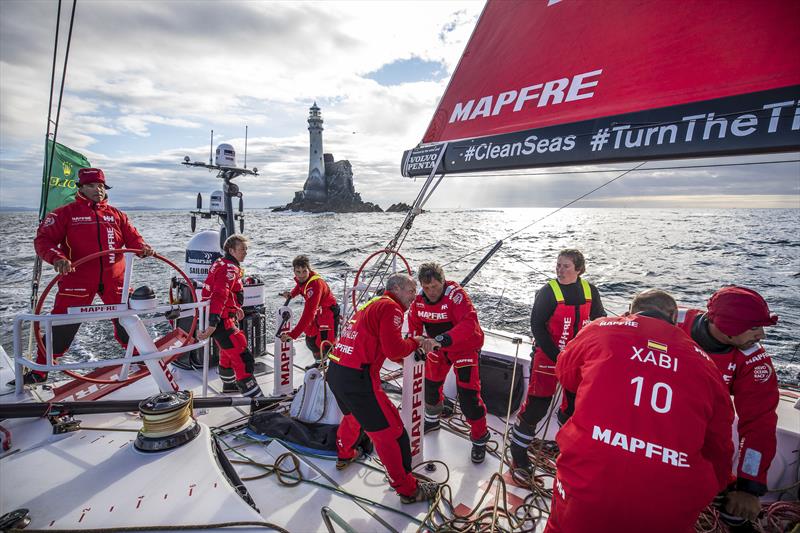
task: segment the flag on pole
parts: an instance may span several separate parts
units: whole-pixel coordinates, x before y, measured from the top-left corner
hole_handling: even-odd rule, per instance
[[[47,178],[43,180],[40,204],[40,219],[42,219],[51,211],[74,200],[77,188],[78,169],[91,167],[90,163],[84,155],[61,144],[48,139],[46,144],[45,159],[45,174]],[[51,166],[50,157],[53,152],[53,163]]]

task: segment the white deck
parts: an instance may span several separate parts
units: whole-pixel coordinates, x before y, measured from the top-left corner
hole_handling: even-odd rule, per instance
[[[281,484],[274,475],[245,483],[260,513],[244,502],[226,479],[213,455],[209,430],[242,417],[246,412],[235,408],[219,408],[195,413],[203,432],[189,444],[164,453],[148,454],[136,451],[132,445],[142,421],[134,414],[80,415],[82,430],[55,436],[47,419],[17,419],[1,421],[0,425],[12,433],[12,449],[0,455],[0,515],[19,508],[30,508],[32,521],[30,528],[76,529],[125,526],[133,527],[267,521],[294,532],[327,531],[320,512],[326,506],[344,519],[355,531],[417,531],[428,510],[427,504],[402,505],[374,459],[367,460],[374,469],[357,463],[337,472],[333,459],[302,456],[304,478],[311,480],[292,487]],[[482,465],[473,465],[469,459],[470,443],[466,436],[443,429],[424,436],[425,459],[438,459],[448,463],[454,508],[472,509],[481,497],[492,474],[499,470],[499,461],[490,454]],[[770,487],[785,486],[797,480],[800,410],[794,409],[795,398],[785,395],[779,407],[779,452],[770,471]],[[221,439],[236,451],[225,452],[232,461],[246,457],[260,463],[272,463],[284,449],[276,441],[268,446],[233,435]],[[142,399],[158,392],[154,382],[146,378],[109,395],[105,399]],[[508,337],[488,335],[485,351],[513,358],[515,348]],[[173,370],[182,387],[201,395],[201,371]],[[0,397],[0,403],[47,400],[49,392],[40,388],[25,391],[20,399],[12,393]],[[527,490],[508,483],[510,505],[517,506],[528,494]],[[501,442],[505,421],[490,414],[489,421],[494,440]],[[303,343],[296,343],[295,364],[301,367],[312,360]],[[529,370],[529,340],[518,348],[526,382]],[[0,354],[0,380],[4,383],[13,378],[4,353]],[[260,474],[264,471],[250,465],[234,465],[242,478]],[[386,507],[373,506],[333,491],[337,489],[378,502]],[[272,391],[273,372],[257,378],[264,391]],[[436,480],[444,480],[445,472],[440,465],[434,473],[423,472]],[[221,383],[212,370],[211,395],[221,389]],[[302,383],[303,372],[295,368],[294,385]],[[552,421],[547,435],[550,439],[558,427]],[[261,528],[239,528],[243,531],[265,531]],[[448,383],[444,391],[454,391],[454,384]]]

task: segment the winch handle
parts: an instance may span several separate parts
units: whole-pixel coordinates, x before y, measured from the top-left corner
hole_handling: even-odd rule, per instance
[[[290,314],[288,311],[284,311],[281,316],[282,321],[278,327],[276,332],[275,337],[279,337],[281,331],[286,323],[290,319]],[[291,300],[291,296],[286,298],[283,307],[288,306]]]

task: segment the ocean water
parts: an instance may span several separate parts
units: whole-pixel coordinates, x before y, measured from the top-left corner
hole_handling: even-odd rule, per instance
[[[703,308],[708,297],[723,284],[738,284],[758,290],[780,316],[779,324],[767,329],[766,349],[773,356],[780,379],[796,385],[800,382],[800,209],[736,209],[714,210],[658,209],[565,209],[517,232],[554,211],[547,208],[516,209],[434,210],[419,215],[400,251],[414,268],[426,260],[443,263],[447,276],[460,282],[496,240],[505,239],[501,249],[467,286],[483,326],[529,335],[530,308],[536,291],[552,276],[558,250],[569,247],[582,249],[587,259],[586,279],[597,285],[608,313],[623,314],[635,292],[648,288],[667,289],[682,306]],[[274,312],[283,303],[277,293],[292,286],[291,259],[302,252],[310,257],[315,268],[327,279],[340,300],[346,278],[351,285],[355,272],[369,254],[384,247],[403,222],[402,213],[335,214],[272,213],[266,210],[248,210],[245,231],[252,241],[244,269],[262,279],[266,285],[269,330],[274,328]],[[36,218],[35,213],[1,213],[0,222],[4,231],[0,243],[0,328],[4,348],[11,353],[13,316],[28,309]],[[183,266],[185,247],[192,236],[186,211],[132,211],[128,214],[148,242],[162,255]],[[70,353],[73,358],[91,358],[111,349],[109,324],[84,325]],[[148,283],[165,301],[171,272],[154,260],[137,260],[134,267],[137,283]],[[212,228],[212,222],[199,220],[198,230]],[[46,265],[44,283],[52,277],[52,268]]]

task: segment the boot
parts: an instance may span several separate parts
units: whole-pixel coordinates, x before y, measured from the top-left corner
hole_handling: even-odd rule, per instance
[[[413,495],[409,496],[400,495],[401,504],[410,504],[434,499],[439,494],[439,484],[432,481],[423,481],[419,480],[416,491]]]
[[[27,386],[31,386],[41,384],[46,382],[48,377],[47,372],[34,371],[30,371],[30,372],[23,374],[23,385]],[[10,380],[6,385],[11,388],[15,388],[16,384],[15,380]]]
[[[528,471],[530,470],[532,465],[528,456],[527,447],[524,447],[512,441],[509,446],[512,458],[512,468]]]
[[[257,382],[253,376],[249,376],[241,380],[235,381],[237,386],[243,397],[253,397],[264,396],[264,395]]]
[[[478,439],[472,440],[471,459],[473,463],[477,464],[481,463],[485,460],[486,450],[486,445],[490,439],[490,434],[488,429],[484,436]]]
[[[239,388],[236,382],[234,371],[232,368],[228,368],[220,366],[219,365],[218,370],[219,376],[223,384],[222,391],[224,393],[239,393]]]

